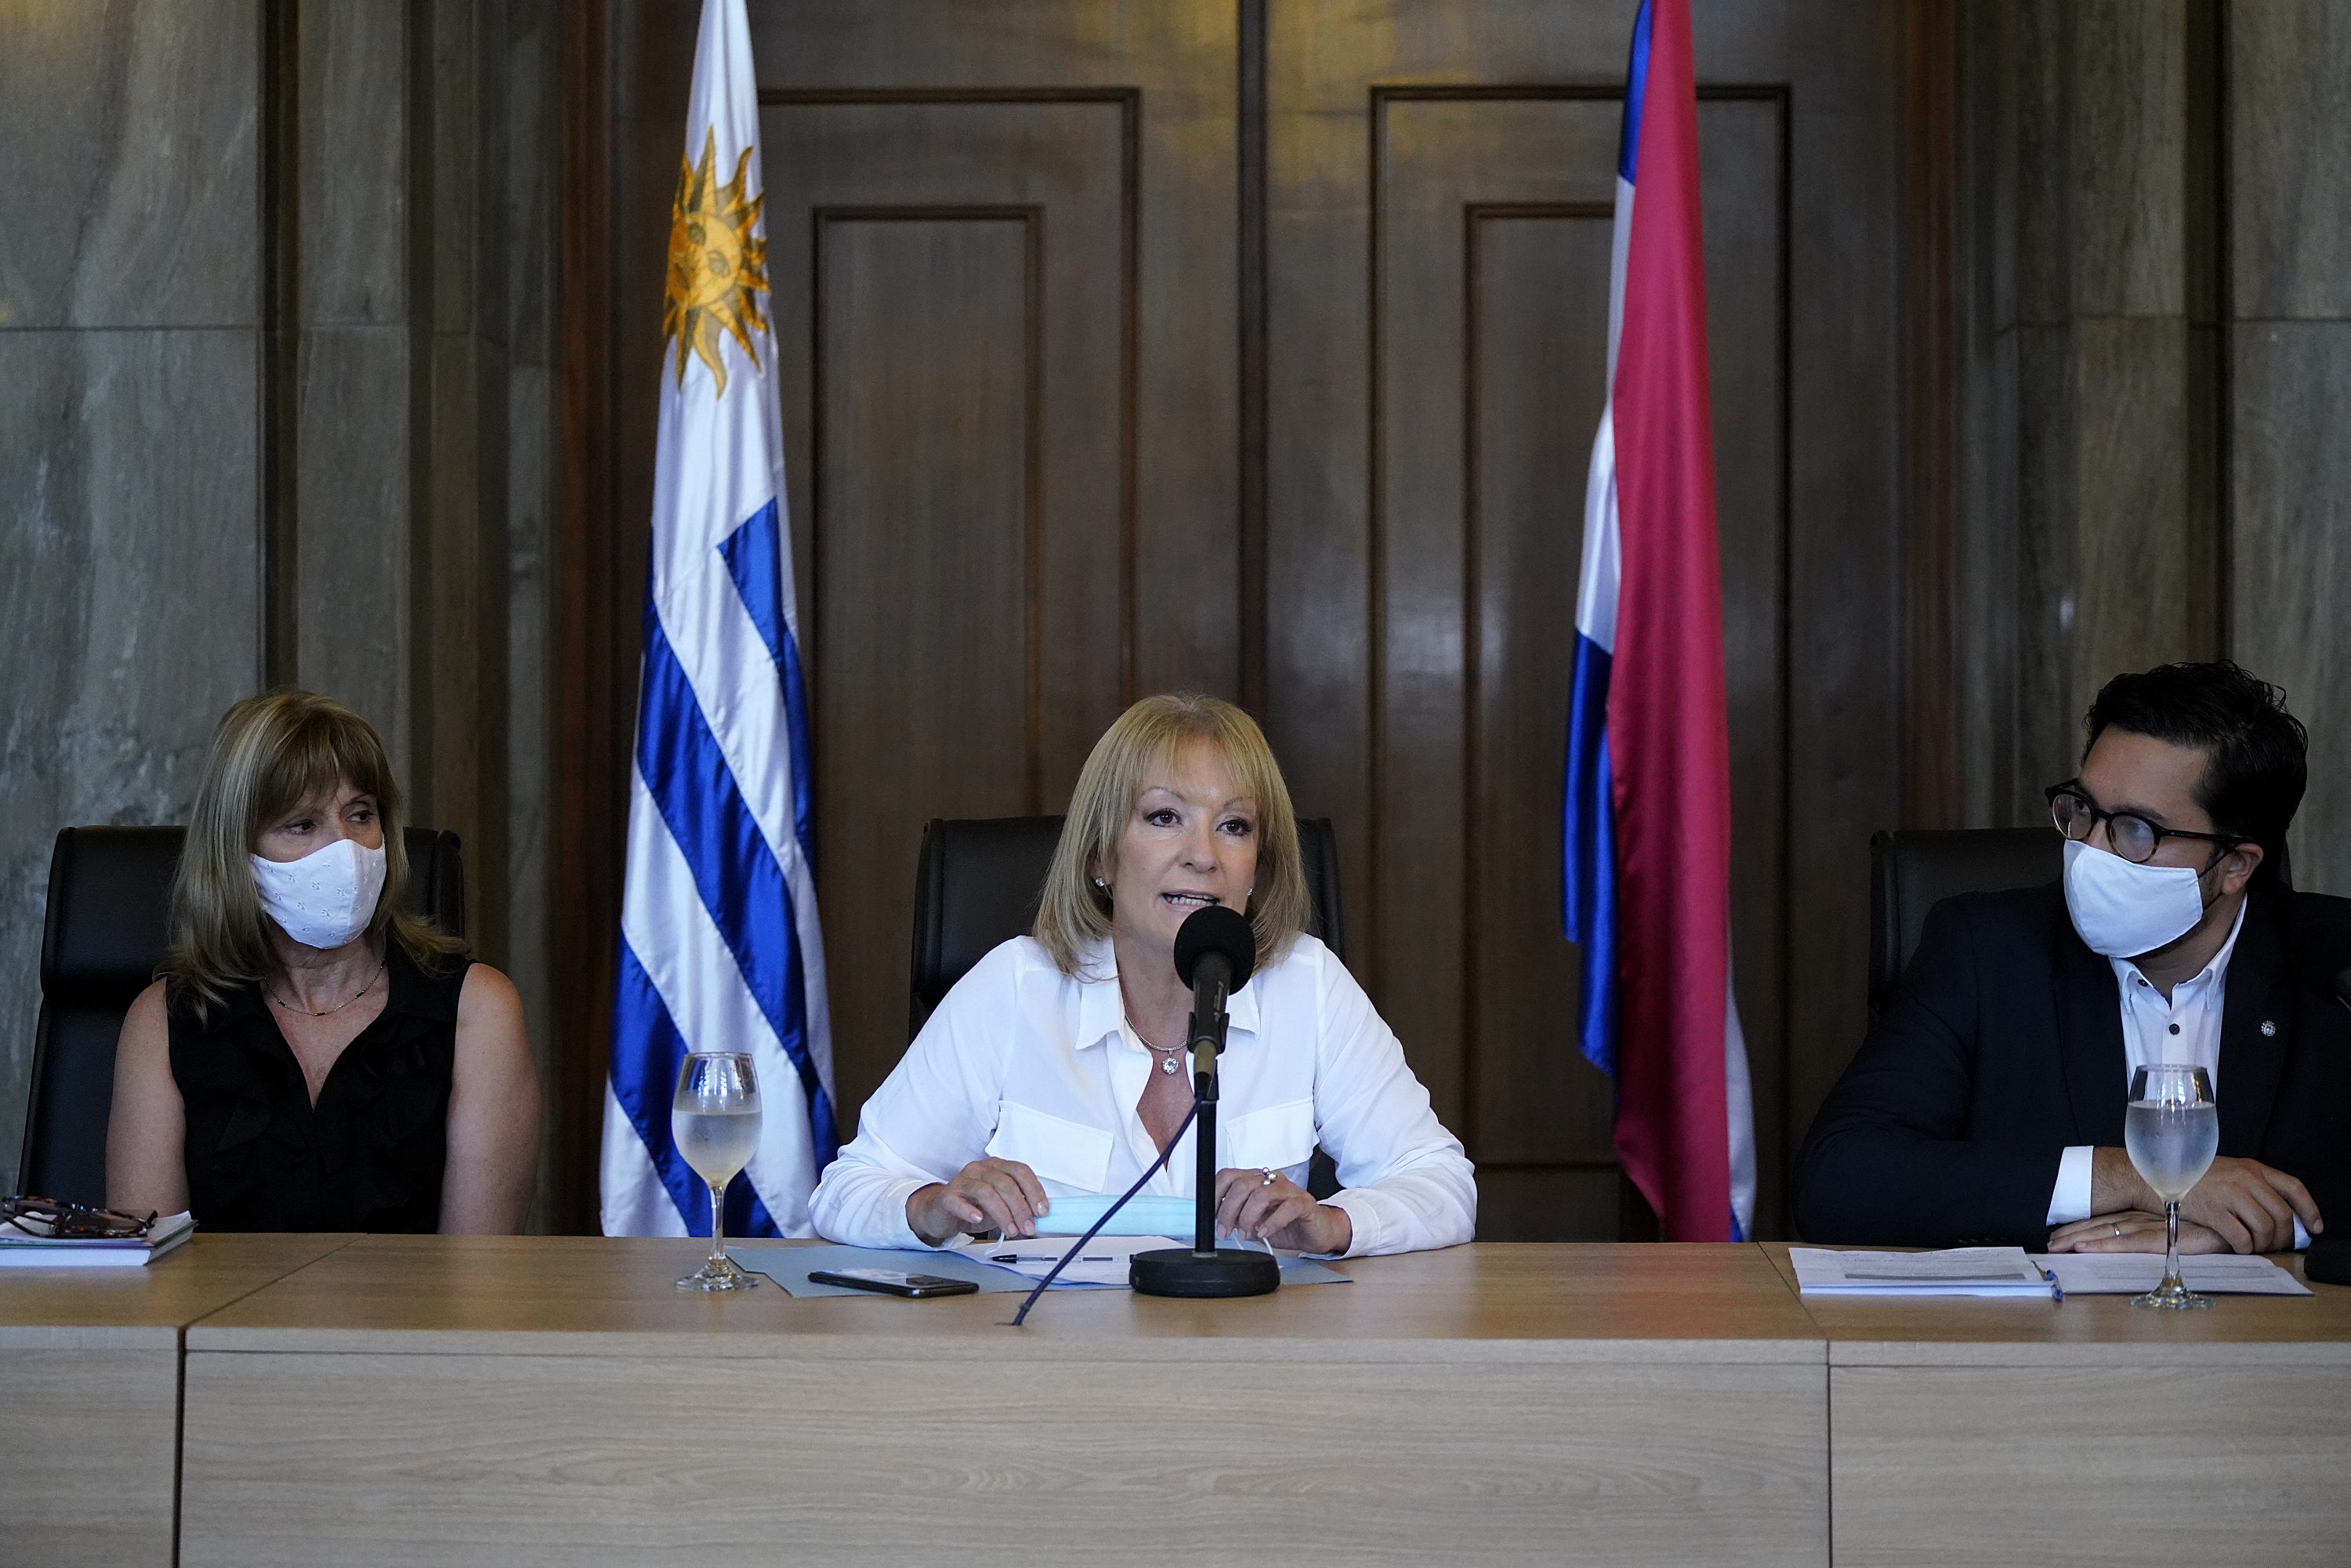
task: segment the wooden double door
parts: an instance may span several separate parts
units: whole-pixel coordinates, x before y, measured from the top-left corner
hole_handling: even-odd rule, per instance
[[[1264,721],[1302,812],[1337,822],[1352,961],[1479,1166],[1488,1239],[1613,1239],[1621,1222],[1607,1083],[1575,1051],[1576,961],[1558,925],[1559,794],[1585,464],[1604,392],[1611,201],[1632,0],[752,0],[791,516],[817,770],[817,863],[845,1121],[904,1050],[914,855],[925,819],[1059,810],[1094,737],[1136,695],[1188,687],[1239,699]],[[1696,8],[1709,315],[1735,787],[1735,981],[1754,1071],[1766,1235],[1780,1222],[1785,1155],[1861,1027],[1866,839],[1898,806],[1898,16],[1869,0],[1703,0]],[[615,124],[611,183],[619,515],[641,518],[651,463],[649,416],[662,258],[696,7],[617,2],[607,10]]]

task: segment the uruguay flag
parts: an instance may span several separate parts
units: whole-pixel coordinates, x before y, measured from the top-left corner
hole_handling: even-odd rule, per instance
[[[1672,1240],[1739,1240],[1751,1234],[1756,1173],[1746,1051],[1730,984],[1729,752],[1708,392],[1689,0],[1644,0],[1635,21],[1616,183],[1609,327],[1609,398],[1594,439],[1587,491],[1563,798],[1563,925],[1582,954],[1581,1049],[1616,1081],[1615,1150]]]
[[[817,1175],[836,1151],[821,943],[810,868],[810,768],[784,493],[777,357],[769,327],[756,82],[743,0],[704,0],[669,256],[649,580],[601,1174],[601,1220],[607,1235],[708,1235],[707,1192],[672,1146],[669,1109],[681,1060],[688,1051],[747,1051],[755,1059],[764,1109],[759,1145],[727,1197],[730,1236],[808,1235],[808,1199]]]

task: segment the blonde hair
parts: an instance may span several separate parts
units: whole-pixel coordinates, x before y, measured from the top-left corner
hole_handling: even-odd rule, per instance
[[[204,1019],[238,987],[266,981],[278,967],[249,860],[263,831],[303,801],[344,782],[374,798],[384,840],[386,876],[366,935],[381,951],[393,939],[423,968],[436,968],[467,946],[402,907],[408,875],[401,796],[379,736],[366,721],[331,698],[297,690],[280,690],[239,701],[229,708],[216,726],[171,892],[171,950],[157,970],[171,1003],[190,1002]]]
[[[1114,875],[1118,845],[1149,775],[1196,742],[1213,746],[1257,807],[1258,862],[1248,911],[1261,967],[1282,955],[1306,924],[1311,908],[1292,803],[1276,759],[1257,723],[1243,710],[1217,698],[1192,693],[1146,696],[1125,711],[1098,740],[1080,774],[1041,896],[1032,936],[1047,949],[1062,973],[1077,977],[1087,953],[1112,933],[1112,899],[1092,879]]]

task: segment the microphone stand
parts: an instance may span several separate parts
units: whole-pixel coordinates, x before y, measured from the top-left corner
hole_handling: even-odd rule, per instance
[[[1162,1249],[1134,1254],[1130,1263],[1130,1284],[1137,1292],[1173,1297],[1219,1298],[1268,1294],[1280,1285],[1279,1265],[1270,1253],[1217,1247],[1215,1233],[1218,1079],[1217,1061],[1225,1044],[1227,982],[1230,974],[1220,959],[1208,955],[1201,959],[1203,973],[1196,992],[1190,1028],[1195,1097],[1196,1176],[1196,1235],[1191,1249]]]

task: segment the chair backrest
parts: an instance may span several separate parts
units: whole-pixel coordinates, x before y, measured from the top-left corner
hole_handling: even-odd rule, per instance
[[[1039,816],[982,820],[934,820],[925,825],[919,859],[913,933],[910,1039],[957,980],[993,947],[1029,930],[1035,921],[1045,877],[1060,837],[1062,817]],[[1308,929],[1344,961],[1335,836],[1327,818],[1298,822],[1301,856],[1312,905]]]
[[[2021,829],[1880,831],[1872,837],[1872,925],[1868,1000],[1873,1017],[1888,1006],[1919,939],[1928,912],[1940,900],[1961,894],[2045,884],[2063,874],[2063,839],[2049,826]]]
[[[180,827],[82,827],[61,830],[53,852],[39,970],[41,996],[17,1186],[19,1191],[78,1202],[104,1202],[104,1155],[117,1038],[130,1004],[152,979],[168,945],[168,894],[184,835]],[[463,872],[456,834],[412,827],[404,834],[411,873],[405,904],[451,934],[463,935]]]

